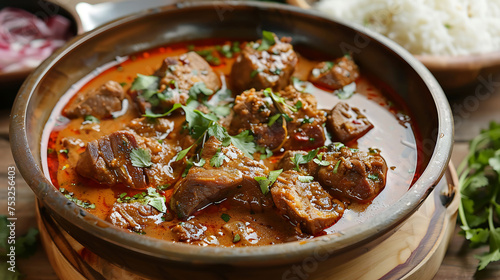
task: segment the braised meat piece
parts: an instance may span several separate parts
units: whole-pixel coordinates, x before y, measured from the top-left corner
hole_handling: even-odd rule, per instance
[[[132,95],[140,111],[144,113],[148,110],[158,113],[163,113],[167,110],[171,109],[175,103],[180,103],[184,105],[189,97],[189,90],[194,86],[213,92],[217,91],[221,86],[221,82],[218,76],[204,59],[195,52],[189,52],[179,56],[171,57],[167,57],[163,62],[161,67],[155,72],[155,76],[159,77],[158,90],[159,94],[155,94],[151,95],[149,91],[141,92],[131,92]]]
[[[122,102],[125,98],[125,94],[121,85],[114,81],[109,81],[97,88],[92,89],[84,93],[78,94],[76,98],[64,109],[63,113],[69,118],[73,118],[84,117],[88,115],[91,115],[98,118],[106,118],[112,116],[111,112],[116,112],[122,110]]]
[[[311,82],[333,90],[339,89],[355,81],[359,76],[359,71],[358,67],[353,60],[351,56],[347,55],[332,61],[321,62],[314,67],[311,72],[309,76],[309,80]]]
[[[332,141],[337,141],[345,143],[356,139],[364,135],[374,127],[372,123],[364,116],[358,108],[351,107],[346,103],[340,102],[327,114],[327,119],[326,126],[332,137]]]
[[[200,241],[205,238],[207,227],[195,221],[189,221],[185,222],[181,222],[172,228],[172,231],[175,235],[176,241],[183,242],[189,242]]]
[[[166,138],[174,129],[174,122],[168,119],[164,118],[154,118],[156,119],[150,118],[142,117],[140,118],[134,119],[128,124],[128,128],[132,129],[134,132],[143,137],[153,137],[161,140]]]
[[[144,189],[149,186],[157,186],[174,183],[180,176],[184,162],[173,160],[179,149],[166,144],[161,144],[156,140],[140,136],[132,132],[126,131],[118,131],[88,143],[85,150],[82,154],[81,153],[76,166],[76,170],[79,175],[92,179],[100,183],[111,186],[121,184],[136,189]],[[132,154],[134,150],[144,154],[151,161],[144,166],[139,166],[132,161]]]
[[[135,189],[143,189],[147,188],[147,181],[144,168],[133,166],[130,156],[131,151],[139,148],[137,141],[134,135],[130,133],[122,131],[118,131],[94,141],[88,143],[85,151],[81,154],[76,167],[77,173],[85,177],[94,179],[99,182],[109,185],[113,185],[122,183]]]
[[[274,93],[268,89],[259,91],[253,89],[245,91],[235,99],[234,114],[229,130],[230,134],[237,134],[245,130],[251,130],[254,134],[256,143],[260,146],[269,148],[272,150],[278,150],[283,147],[286,149],[306,149],[315,148],[323,145],[325,140],[323,125],[326,119],[324,112],[317,109],[315,97],[307,93],[299,92],[292,86],[288,86],[284,90]]]
[[[256,161],[245,156],[241,151],[231,144],[225,147],[213,135],[204,145],[201,157],[205,162],[202,167],[194,166],[190,169],[186,176],[175,185],[175,189],[170,202],[171,207],[177,214],[179,218],[184,219],[188,217],[196,211],[204,207],[209,204],[228,198],[233,202],[244,206],[255,212],[260,212],[267,208],[272,207],[272,201],[270,197],[263,195],[258,183],[254,178],[268,175],[268,168],[264,165]],[[221,165],[217,167],[213,162],[213,157],[218,157],[223,159]]]
[[[147,205],[139,202],[123,203],[115,202],[111,210],[106,219],[108,221],[114,225],[124,229],[128,229],[137,232],[142,232],[144,227],[148,225],[161,223],[163,214],[150,205]]]
[[[361,202],[369,202],[379,194],[385,188],[387,169],[387,165],[384,159],[377,150],[369,153],[344,147],[339,151],[335,150],[326,152],[323,157],[324,160],[330,162],[330,165],[320,167],[316,176],[318,182],[333,195],[334,194],[350,199]]]
[[[330,145],[326,150],[320,150],[318,153],[321,159],[312,160],[304,164],[299,164],[299,171],[301,174],[313,176],[331,195],[344,197],[350,200],[361,202],[369,202],[379,194],[385,186],[387,170],[387,165],[384,159],[377,150],[372,150],[368,153],[354,149],[348,148],[338,143]],[[286,170],[296,170],[296,165],[294,159],[296,154],[306,155],[306,152],[300,151],[290,151],[285,153],[277,167]]]
[[[309,181],[309,178],[295,171],[286,171],[281,173],[271,189],[272,197],[275,204],[280,214],[287,217],[295,224],[299,225],[302,230],[310,234],[316,235],[339,220],[343,214],[345,207],[341,201],[332,198],[321,186],[318,182]]]
[[[280,40],[273,34],[268,34],[268,39],[259,40],[256,42],[247,44],[242,50],[232,67],[230,77],[231,86],[235,93],[239,93],[252,88],[259,90],[267,88],[271,88],[276,91],[284,88],[289,84],[291,76],[294,70],[298,60],[296,55],[290,42],[290,38],[285,37]],[[268,48],[264,48],[263,44],[263,40],[265,40],[264,44],[269,44]]]
[[[223,225],[222,229],[231,237],[234,243],[238,243],[241,245],[247,245],[256,244],[259,240],[259,238],[256,231],[251,227],[249,222],[239,221],[232,221],[227,223]]]

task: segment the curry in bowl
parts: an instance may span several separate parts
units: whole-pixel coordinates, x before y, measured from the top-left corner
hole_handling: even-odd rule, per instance
[[[43,136],[42,154],[46,159],[44,170],[53,183],[66,197],[91,213],[132,234],[146,235],[165,240],[205,246],[246,246],[274,244],[307,239],[326,234],[334,234],[368,220],[401,197],[418,177],[418,134],[404,105],[390,88],[365,74],[356,64],[356,56],[330,57],[310,48],[292,45],[292,38],[278,38],[274,33],[263,31],[262,38],[255,41],[242,41],[215,39],[172,44],[125,57],[120,57],[84,78],[65,94],[53,111]]]

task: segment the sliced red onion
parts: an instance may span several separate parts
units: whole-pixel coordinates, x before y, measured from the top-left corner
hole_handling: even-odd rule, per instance
[[[43,20],[24,10],[15,8],[5,8],[0,11],[0,72],[10,72],[31,69],[39,65],[45,59],[56,49],[62,46],[70,36],[70,20],[59,15],[52,16]]]

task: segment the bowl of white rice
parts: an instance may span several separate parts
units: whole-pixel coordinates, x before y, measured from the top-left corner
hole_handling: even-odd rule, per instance
[[[434,75],[447,92],[463,89],[483,80],[491,79],[491,75],[500,72],[500,0],[348,0],[287,0],[290,4],[305,8],[311,8],[316,9],[335,19],[357,24],[377,32],[400,44],[419,59]]]

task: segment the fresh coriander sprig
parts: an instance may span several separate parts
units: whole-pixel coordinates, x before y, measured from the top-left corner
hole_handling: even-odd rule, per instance
[[[487,130],[484,130],[470,142],[469,153],[459,166],[457,170],[459,176],[459,190],[461,197],[458,211],[461,224],[462,232],[466,239],[470,240],[472,247],[489,244],[489,252],[475,256],[479,261],[478,270],[483,270],[490,262],[500,261],[500,227],[497,222],[500,216],[500,205],[498,201],[498,195],[500,188],[500,124],[492,122]]]

